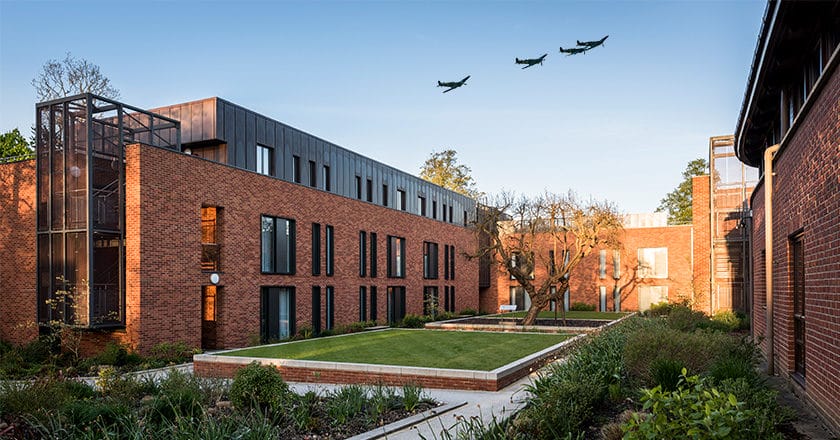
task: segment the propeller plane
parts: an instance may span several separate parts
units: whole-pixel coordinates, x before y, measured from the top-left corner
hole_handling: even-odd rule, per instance
[[[543,55],[537,58],[531,59],[523,59],[515,58],[515,64],[526,64],[522,69],[528,68],[538,64],[542,65],[544,60],[547,56],[547,54],[543,54]]]
[[[459,87],[463,86],[470,77],[469,75],[460,81],[450,82],[444,82],[438,81],[438,87],[448,87],[448,89],[444,90],[443,93],[446,93]]]
[[[577,40],[577,45],[583,47],[587,48],[585,49],[590,49],[603,45],[605,41],[609,36],[610,35],[606,35],[606,36],[599,40],[591,41],[586,41],[582,42],[579,40]]]
[[[583,53],[584,53],[591,48],[587,47],[578,47],[565,49],[561,47],[560,48],[560,52],[562,53],[566,53],[568,57],[569,56],[578,54]]]

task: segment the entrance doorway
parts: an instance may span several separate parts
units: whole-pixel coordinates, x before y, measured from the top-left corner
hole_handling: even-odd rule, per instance
[[[260,310],[261,326],[261,338],[262,342],[276,341],[288,338],[294,334],[295,328],[294,322],[295,310],[294,288],[290,287],[263,287],[261,290],[261,306]]]
[[[217,301],[219,292],[222,288],[214,285],[202,286],[202,320],[201,343],[202,349],[214,349],[219,348],[218,345],[216,328],[217,314]]]

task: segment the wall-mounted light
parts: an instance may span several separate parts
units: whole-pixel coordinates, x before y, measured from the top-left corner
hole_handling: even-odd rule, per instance
[[[184,151],[185,154],[190,155],[192,154],[192,152],[190,148],[186,148]]]
[[[214,285],[218,285],[219,281],[220,281],[220,277],[219,273],[215,272],[214,272],[210,274],[210,282]]]

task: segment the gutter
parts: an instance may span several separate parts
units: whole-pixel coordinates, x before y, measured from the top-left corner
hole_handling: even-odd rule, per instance
[[[773,293],[773,224],[772,209],[773,205],[772,201],[773,187],[773,160],[777,152],[781,148],[779,143],[765,149],[764,156],[764,192],[765,198],[764,202],[765,206],[765,268],[766,322],[768,346],[768,358],[767,373],[770,377],[774,375],[774,316]]]

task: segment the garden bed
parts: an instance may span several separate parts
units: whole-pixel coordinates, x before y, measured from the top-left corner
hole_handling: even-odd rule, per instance
[[[503,388],[555,358],[565,350],[571,342],[568,335],[560,335],[459,332],[391,329],[382,331],[300,341],[194,356],[194,374],[209,377],[232,377],[238,369],[252,362],[275,366],[287,381],[323,383],[380,383],[391,385],[414,383],[430,388],[482,390],[494,391]]]

